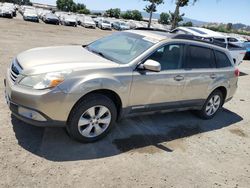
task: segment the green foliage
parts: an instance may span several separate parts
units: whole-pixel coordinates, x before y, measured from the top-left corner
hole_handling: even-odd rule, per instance
[[[141,14],[138,10],[131,10],[133,11],[129,10],[125,12],[126,13],[121,14],[121,17],[124,19],[129,19],[141,21],[143,18]]]
[[[160,19],[157,21],[161,24],[169,24],[169,20],[170,16],[168,13],[161,13],[160,15]]]
[[[112,17],[119,18],[121,13],[121,10],[119,8],[111,9],[113,8],[106,10],[105,15],[105,16],[110,17]]]
[[[171,16],[172,29],[176,28],[177,27],[179,22],[183,21],[183,18],[184,14],[180,14],[180,8],[185,6],[189,6],[188,5],[190,1],[191,0],[175,0],[176,4],[175,2],[176,5],[175,12],[173,13],[170,12]],[[198,1],[196,0],[191,1],[193,2],[193,4]]]
[[[29,1],[31,0],[0,0],[0,2],[7,2],[16,4],[21,5],[31,5],[33,4]]]
[[[81,9],[77,11],[79,14],[87,14],[85,15],[91,14],[90,10],[88,9]]]
[[[231,31],[233,27],[233,24],[232,23],[228,23],[226,27],[227,30]]]
[[[154,11],[155,12],[157,11],[156,6],[160,4],[162,4],[165,2],[162,0],[143,0],[149,2],[150,4],[146,6],[144,10],[148,13],[150,13],[149,21],[148,25],[149,29],[151,24],[152,19],[152,15]]]
[[[180,14],[175,15],[175,13],[171,12],[169,12],[170,16],[170,21],[172,24],[173,27],[173,23],[176,22],[175,25],[175,27],[174,28],[178,26],[179,24],[179,22],[183,21],[183,17],[185,14],[184,13],[180,15]]]
[[[62,11],[71,12],[76,12],[84,14],[90,14],[90,12],[86,7],[84,4],[78,3],[77,4],[72,0],[58,0],[56,1],[57,7],[58,9]]]
[[[190,20],[189,22],[183,23],[182,26],[187,27],[192,27],[193,25],[193,24]]]
[[[102,13],[100,12],[91,12],[92,15],[101,16],[102,16]]]
[[[143,0],[149,2],[150,4],[146,6],[144,10],[149,13],[154,12],[158,11],[156,10],[156,6],[161,4],[165,2],[162,0]]]

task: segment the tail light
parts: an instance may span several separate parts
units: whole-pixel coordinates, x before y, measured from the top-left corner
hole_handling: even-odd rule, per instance
[[[238,77],[240,76],[240,72],[238,68],[236,68],[234,72],[235,76]]]

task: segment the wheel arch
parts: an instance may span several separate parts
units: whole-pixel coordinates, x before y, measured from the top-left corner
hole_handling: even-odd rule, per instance
[[[76,108],[76,107],[81,101],[85,99],[89,96],[95,94],[101,94],[111,99],[114,103],[116,107],[117,111],[117,117],[118,119],[122,110],[122,102],[121,98],[115,91],[108,89],[96,89],[98,90],[94,90],[89,92],[84,95],[75,103],[70,111],[69,115],[67,119],[67,123],[69,120],[71,115],[74,108]]]
[[[222,86],[220,86],[216,88],[210,93],[212,93],[217,90],[221,91],[223,96],[223,100],[225,101],[227,96],[227,91],[226,87]]]

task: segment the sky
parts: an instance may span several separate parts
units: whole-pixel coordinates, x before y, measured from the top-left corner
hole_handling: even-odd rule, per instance
[[[181,13],[185,13],[185,17],[198,20],[200,21],[215,22],[230,23],[228,22],[237,23],[241,23],[245,24],[250,25],[250,0],[200,0],[193,6],[191,2],[188,7],[181,8]],[[77,3],[84,3],[88,9],[93,10],[106,10],[110,8],[119,8],[122,10],[127,10],[136,9],[142,11],[147,3],[142,0],[73,0]],[[169,12],[169,10],[173,12],[175,8],[175,0],[165,0],[164,4],[157,7],[157,13],[165,12]],[[49,4],[54,5],[56,4],[56,0],[31,0],[32,2],[36,2]]]

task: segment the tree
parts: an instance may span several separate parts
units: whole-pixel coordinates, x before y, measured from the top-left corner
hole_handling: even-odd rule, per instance
[[[182,24],[184,27],[192,27],[193,25],[194,24],[190,21]]]
[[[141,13],[137,10],[131,10],[133,11],[129,10],[125,12],[126,13],[121,14],[121,17],[124,19],[129,19],[141,21],[143,17],[142,17]]]
[[[154,12],[158,11],[156,10],[156,6],[164,3],[164,1],[162,0],[143,0],[149,2],[150,4],[151,5],[147,5],[144,10],[148,13],[150,14],[148,25],[148,27],[149,29],[151,25],[153,12]]]
[[[76,7],[76,6],[73,0],[58,0],[56,1],[57,7],[58,9],[63,11],[67,11],[67,12],[71,11],[73,12]]]
[[[169,20],[170,16],[168,13],[161,13],[160,15],[160,19],[157,21],[161,24],[167,24],[165,25],[169,24]]]
[[[172,24],[171,29],[177,27],[179,22],[183,21],[183,17],[185,14],[184,13],[180,15],[179,13],[176,18],[175,13],[173,13],[169,11],[170,16],[170,20],[171,24]],[[175,27],[173,27],[173,22],[177,22],[176,23]]]
[[[77,12],[83,14],[90,14],[90,11],[87,9],[85,4],[77,3],[77,4],[72,0],[58,0],[56,1],[57,7],[58,9],[63,11],[72,12]]]
[[[119,8],[111,9],[113,8],[106,10],[105,15],[108,17],[112,17],[119,18],[121,13],[121,10]]]
[[[230,31],[233,29],[233,24],[232,23],[228,23],[226,27],[227,30]]]
[[[183,14],[180,15],[180,8],[188,5],[189,1],[190,0],[176,0],[175,2],[176,6],[175,11],[174,13],[170,13],[171,15],[171,19],[172,25],[171,29],[173,29],[177,27],[179,22],[183,20],[183,18],[181,18],[185,15]],[[198,0],[193,0],[193,5],[196,1]]]

